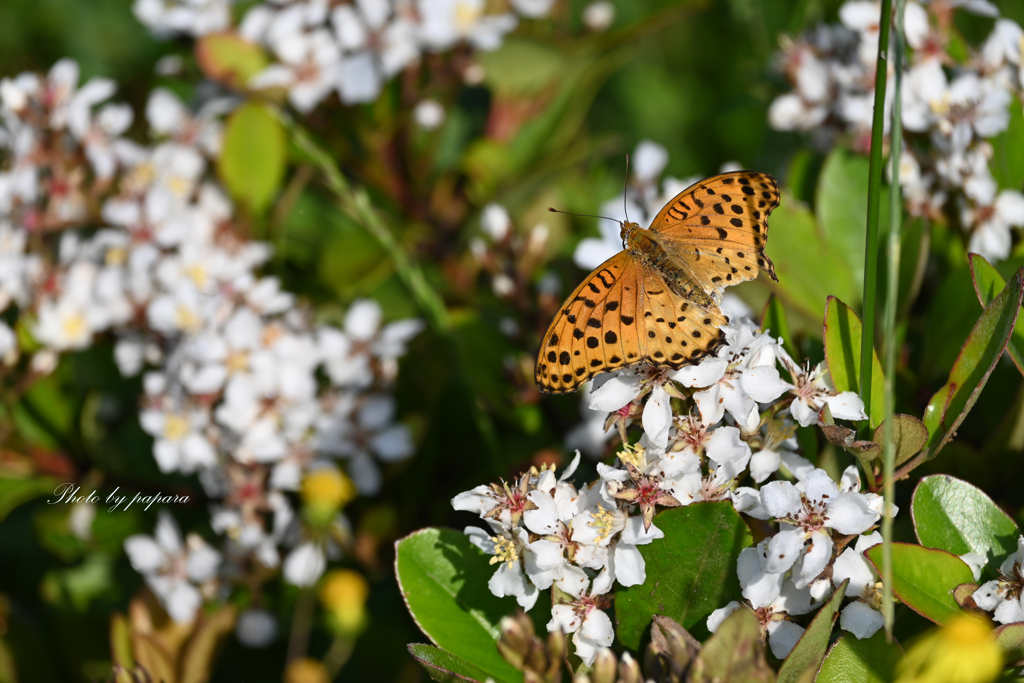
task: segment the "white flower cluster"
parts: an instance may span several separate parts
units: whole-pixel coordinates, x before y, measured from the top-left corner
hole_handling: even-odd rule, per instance
[[[112,103],[95,108],[113,93],[113,83],[97,78],[78,88],[78,66],[65,59],[45,79],[29,74],[0,81],[0,314],[0,358],[10,367],[31,352],[24,371],[38,376],[54,369],[62,352],[85,348],[104,332],[115,338],[115,360],[125,377],[145,371],[141,425],[155,440],[154,455],[161,472],[197,473],[208,495],[223,502],[213,512],[213,528],[225,536],[231,559],[280,566],[279,547],[295,544],[298,524],[284,491],[294,491],[320,456],[341,457],[360,492],[371,496],[382,487],[378,461],[392,462],[411,457],[414,447],[408,428],[395,422],[395,404],[387,391],[408,340],[422,329],[421,321],[409,320],[383,325],[381,308],[373,301],[358,301],[348,309],[343,328],[315,324],[310,310],[297,304],[276,278],[257,274],[271,254],[269,245],[248,240],[232,222],[233,206],[208,173],[221,144],[218,116],[231,104],[214,100],[194,115],[170,92],[154,91],[145,114],[156,141],[147,147],[121,137],[133,117],[130,108]],[[191,618],[197,601],[185,583],[210,580],[208,552],[198,573],[192,572],[193,560],[180,555],[181,542],[162,519],[155,544],[137,539],[127,546],[135,567],[144,574],[175,618]],[[31,337],[31,345],[19,350],[18,340]],[[172,571],[175,581],[157,580]]]
[[[998,18],[991,34],[979,48],[962,57],[963,41],[953,37],[953,12],[956,7],[988,16],[998,16],[997,8],[985,1],[905,4],[905,35],[911,54],[903,75],[901,120],[904,130],[899,178],[908,212],[917,217],[940,218],[951,196],[963,227],[970,232],[969,249],[993,261],[1008,258],[1011,247],[1011,227],[1024,227],[1024,196],[1016,189],[999,189],[989,166],[994,152],[990,139],[1007,129],[1014,101],[1019,108],[1024,64],[1020,53],[1024,31],[1013,21]],[[838,132],[851,136],[854,150],[865,151],[869,148],[880,9],[879,2],[851,0],[840,7],[840,26],[821,25],[784,45],[781,66],[793,90],[778,97],[769,108],[769,122],[775,129],[812,131],[829,142]],[[887,134],[893,93],[891,85],[886,92]],[[892,80],[892,59],[886,64]]]
[[[645,564],[636,546],[664,536],[651,521],[657,508],[728,499],[743,514],[780,523],[778,534],[741,554],[738,571],[746,600],[757,611],[774,653],[784,658],[803,630],[785,616],[806,614],[819,605],[845,577],[851,579],[842,626],[865,638],[879,626],[877,584],[860,554],[878,540],[875,536],[857,538],[878,522],[883,508],[881,496],[861,493],[855,466],[847,469],[839,485],[797,453],[795,427],[817,424],[819,411],[827,404],[836,419],[866,420],[861,400],[852,392],[836,393],[822,364],[810,370],[794,363],[779,341],[760,331],[744,318],[725,326],[727,344],[716,357],[676,371],[640,366],[601,376],[590,394],[589,407],[603,416],[596,421],[625,430],[638,419],[644,431],[638,443],[623,447],[614,466],[598,463],[599,480],[578,491],[566,481],[580,457],[558,481],[551,472],[525,474],[515,485],[480,486],[453,499],[454,508],[478,513],[490,526],[491,534],[472,526],[466,532],[501,565],[489,586],[497,596],[514,595],[525,608],[533,606],[538,590],[554,586],[570,597],[555,606],[549,628],[573,632],[578,654],[588,663],[612,638],[611,622],[599,609],[615,581],[626,587],[646,581]],[[708,626],[713,631],[738,602],[713,613]],[[793,480],[765,482],[783,466]],[[836,558],[833,549],[857,539],[857,543]],[[740,486],[747,474],[755,486]],[[792,380],[783,379],[780,364]]]
[[[999,623],[1006,624],[1024,622],[1024,535],[1018,538],[1017,551],[1005,559],[999,569],[1000,579],[989,581],[979,587],[972,596],[978,607],[986,611],[993,612],[993,619]],[[962,557],[975,572],[975,580],[980,576],[980,568],[971,563],[967,557]],[[986,558],[978,557],[983,567]]]
[[[286,89],[292,105],[306,113],[335,91],[345,105],[375,101],[385,82],[419,60],[423,54],[442,52],[463,44],[482,51],[498,49],[505,35],[517,27],[518,17],[543,18],[549,14],[555,0],[511,0],[511,11],[492,12],[485,0],[357,0],[339,3],[328,0],[269,0],[249,7],[236,28],[242,39],[264,46],[276,61],[247,83],[254,89],[278,87]],[[158,35],[200,35],[232,29],[230,0],[134,0],[135,16]],[[434,111],[427,120],[438,120]]]

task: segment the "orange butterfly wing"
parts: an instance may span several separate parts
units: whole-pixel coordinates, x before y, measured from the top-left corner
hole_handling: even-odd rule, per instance
[[[547,393],[565,393],[574,391],[597,374],[643,361],[658,366],[680,367],[697,362],[726,342],[720,328],[728,319],[718,311],[703,308],[675,293],[657,271],[641,264],[627,251],[621,251],[594,270],[565,302],[544,336],[535,368],[535,380],[538,388]]]
[[[718,175],[694,184],[679,194],[662,209],[653,221],[650,230],[658,234],[659,241],[668,254],[687,268],[709,294],[744,281],[755,279],[761,269],[777,282],[773,264],[764,251],[767,242],[768,216],[779,204],[780,197],[777,183],[771,175],[757,172],[742,171]]]

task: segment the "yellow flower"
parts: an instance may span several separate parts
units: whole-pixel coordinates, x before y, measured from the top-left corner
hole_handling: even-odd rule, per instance
[[[335,510],[339,509],[356,497],[356,489],[350,479],[337,469],[332,467],[312,471],[303,479],[301,494],[304,501],[312,506],[329,508]]]
[[[369,592],[369,586],[365,578],[358,572],[346,569],[331,571],[324,580],[321,590],[321,600],[333,615],[340,630],[346,633],[353,634],[359,631],[364,624],[366,615],[365,607]]]
[[[961,614],[923,637],[910,649],[901,667],[897,683],[985,683],[996,680],[1003,668],[1003,655],[992,635],[991,627],[986,620],[967,614]]]
[[[293,660],[287,667],[284,678],[285,683],[329,683],[330,679],[327,671],[323,664],[319,661],[307,658]]]

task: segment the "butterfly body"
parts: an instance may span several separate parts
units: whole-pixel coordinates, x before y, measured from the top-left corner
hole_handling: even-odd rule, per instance
[[[724,288],[755,277],[763,269],[775,280],[774,267],[764,252],[768,215],[779,203],[778,185],[770,175],[745,171],[725,174],[696,183],[669,202],[645,230],[636,223],[622,222],[620,233],[625,248],[594,270],[564,303],[545,335],[534,371],[538,388],[547,393],[568,393],[599,373],[643,362],[659,367],[680,368],[715,354],[726,342],[721,327],[729,321],[717,306]]]

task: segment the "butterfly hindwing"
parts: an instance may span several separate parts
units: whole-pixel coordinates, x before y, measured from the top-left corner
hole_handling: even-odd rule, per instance
[[[583,383],[599,373],[639,362],[640,358],[636,319],[636,299],[635,294],[638,266],[625,251],[614,256],[592,272],[564,303],[545,335],[535,369],[535,379],[538,387],[548,393],[564,393],[574,391]]]
[[[729,321],[719,310],[698,305],[675,292],[657,272],[646,269],[643,280],[642,295],[644,303],[642,346],[644,360],[652,365],[676,368],[697,363],[725,343],[724,333],[719,328]]]
[[[659,241],[668,254],[690,270],[706,291],[721,291],[726,287],[756,278],[761,269],[777,281],[773,264],[764,252],[767,240],[768,216],[779,203],[778,185],[773,177],[763,173],[741,171],[719,175],[696,183],[671,200],[655,218],[650,229],[658,235]]]

